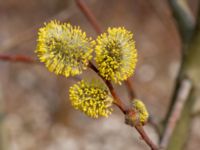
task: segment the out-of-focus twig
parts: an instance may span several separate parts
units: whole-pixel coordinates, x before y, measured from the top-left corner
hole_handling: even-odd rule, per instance
[[[186,0],[169,0],[169,3],[172,10],[177,23],[178,27],[183,43],[188,43],[192,36],[193,31],[195,26],[195,21],[194,17],[189,8]]]
[[[179,120],[181,113],[186,101],[188,98],[192,88],[192,84],[190,80],[188,79],[184,79],[181,83],[180,89],[178,93],[177,99],[171,113],[171,115],[167,124],[162,138],[160,143],[160,147],[165,148],[167,147],[171,136],[177,123]]]
[[[176,85],[168,112],[165,120],[166,122],[170,121],[171,113],[172,115],[175,106],[177,102],[176,101],[179,95],[179,90],[182,84],[182,78],[186,76],[192,81],[192,90],[189,95],[189,96],[186,101],[185,107],[184,107],[180,117],[179,121],[176,122],[175,127],[173,131],[173,133],[170,138],[170,141],[168,141],[167,149],[172,150],[182,150],[184,146],[188,140],[188,135],[189,129],[191,125],[191,114],[193,107],[194,103],[200,96],[199,92],[198,91],[200,90],[199,86],[200,76],[199,66],[200,62],[200,53],[199,49],[200,45],[200,2],[199,5],[199,10],[198,19],[195,26],[191,29],[191,34],[190,32],[189,36],[193,35],[187,39],[192,39],[185,42],[182,40],[182,57],[182,63],[178,76],[177,75]],[[177,24],[181,24],[180,18],[175,17]],[[184,13],[179,13],[179,15],[182,14],[182,18],[184,18]],[[172,10],[176,8],[171,5],[172,9]],[[184,36],[181,32],[180,32],[181,36]],[[177,11],[181,8],[177,8],[177,10],[175,11]],[[186,4],[186,0],[185,2],[181,1]],[[165,139],[169,139],[169,138],[166,137]],[[188,53],[183,53],[186,51]],[[165,142],[160,142],[163,143],[167,143]],[[169,0],[170,2],[173,0]],[[166,136],[165,134],[162,136]],[[161,145],[165,145],[167,144],[163,144]],[[177,27],[181,28],[180,26]],[[178,30],[181,31],[181,29]],[[168,128],[168,126],[165,127]],[[184,37],[181,38],[183,39]],[[166,141],[168,140],[163,140]]]
[[[9,61],[16,62],[31,63],[36,63],[36,60],[29,56],[23,55],[14,55],[4,54],[0,54],[0,61]]]
[[[132,101],[135,97],[136,97],[136,95],[134,91],[133,82],[132,84],[131,78],[128,78],[125,82],[129,95]]]
[[[197,111],[191,114],[192,119],[193,118],[199,116],[200,116],[200,111]]]
[[[154,117],[152,117],[151,113],[148,120],[148,123],[153,127],[159,138],[161,138],[161,126],[159,122],[155,121]]]
[[[7,137],[7,133],[5,129],[4,121],[5,115],[5,106],[4,101],[2,87],[0,83],[0,150],[7,150],[8,146]]]
[[[98,34],[102,33],[102,29],[96,18],[93,13],[87,5],[83,0],[76,0],[77,5],[80,9],[82,12],[86,17],[92,26]]]

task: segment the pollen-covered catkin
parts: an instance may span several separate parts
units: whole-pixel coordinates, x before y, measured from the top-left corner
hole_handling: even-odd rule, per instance
[[[86,33],[82,31],[79,27],[73,26],[70,24],[63,23],[63,24],[58,21],[52,21],[48,23],[43,26],[45,27],[40,28],[38,34],[37,47],[35,51],[40,61],[45,63],[45,64],[49,71],[66,76],[66,77],[71,76],[77,75],[82,73],[82,71],[86,69],[89,61],[92,57],[92,54],[94,43],[90,38],[87,38]]]
[[[108,28],[107,32],[102,34],[97,38],[96,43],[95,51],[96,55],[95,59],[100,73],[106,80],[113,81],[120,84],[121,82],[125,80],[132,75],[133,75],[135,68],[137,60],[137,51],[135,47],[135,42],[133,39],[133,34],[129,31],[128,31],[124,28],[120,27],[118,28]]]
[[[94,83],[83,80],[81,80],[81,81],[71,87],[70,86],[69,95],[72,105],[76,109],[83,111],[84,113],[90,117],[94,118],[98,118],[100,116],[108,117],[111,114],[112,110],[111,105],[112,107],[113,99],[110,94],[109,91],[105,85],[102,85],[98,83]]]
[[[143,125],[148,121],[149,115],[149,114],[144,103],[140,100],[138,99],[134,99],[133,102],[133,107],[136,111],[138,115],[139,122]]]

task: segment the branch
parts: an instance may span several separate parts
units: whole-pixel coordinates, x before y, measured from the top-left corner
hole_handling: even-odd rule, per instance
[[[5,61],[17,62],[30,63],[36,63],[36,60],[29,56],[21,55],[12,55],[4,54],[0,54],[0,60]]]
[[[90,62],[89,67],[99,75],[103,80],[108,87],[115,101],[114,104],[122,111],[124,115],[128,115],[127,114],[131,117],[131,115],[133,116],[138,112],[136,112],[132,109],[127,108],[122,101],[118,96],[115,91],[111,83],[103,78],[100,74],[97,68]],[[139,124],[137,124],[134,126],[141,136],[142,138],[146,143],[152,150],[158,150],[158,148],[151,140],[148,136],[143,128],[144,127]]]
[[[169,0],[169,3],[172,10],[177,23],[178,27],[183,43],[188,43],[192,36],[193,31],[195,27],[195,21],[194,17],[191,12],[189,7],[188,6],[187,1],[183,0]]]
[[[85,16],[88,20],[92,26],[98,34],[102,33],[102,29],[93,13],[87,5],[83,0],[76,0],[77,5],[81,11]]]
[[[143,139],[143,141],[144,139],[146,143],[150,146],[152,150],[158,150],[158,147],[153,143],[144,130],[144,129],[141,125],[137,125],[136,127],[135,125],[135,128],[139,133]]]
[[[97,68],[96,68],[90,61],[89,66],[93,71],[97,73],[97,76],[98,74],[100,78],[101,76],[101,78],[105,83],[109,89],[115,101],[114,104],[118,107],[119,107],[121,111],[125,114],[126,114],[128,110],[122,102],[115,92],[114,88],[111,83],[103,78],[100,74]]]
[[[176,99],[174,107],[172,109],[171,115],[165,129],[163,136],[161,140],[160,145],[162,148],[166,148],[167,147],[173,132],[180,117],[185,104],[187,99],[188,99],[190,93],[192,88],[192,84],[190,80],[186,79],[184,79],[181,83],[179,93],[178,91],[177,99]]]

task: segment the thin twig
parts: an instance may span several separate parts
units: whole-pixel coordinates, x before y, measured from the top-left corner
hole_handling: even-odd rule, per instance
[[[114,104],[126,115],[127,113],[135,115],[133,114],[137,113],[132,109],[127,108],[122,101],[118,96],[115,91],[111,83],[103,78],[100,74],[97,68],[90,62],[89,67],[94,71],[101,77],[108,87],[115,101]],[[147,143],[152,150],[158,150],[158,148],[151,140],[148,136],[143,128],[144,127],[139,124],[138,124],[134,126],[141,136],[143,140]]]
[[[195,19],[187,3],[188,3],[187,1],[183,0],[169,0],[169,3],[172,10],[175,18],[177,22],[178,27],[182,40],[183,43],[188,43],[190,40],[192,36],[193,31],[195,27]]]
[[[23,55],[12,55],[4,54],[0,54],[0,60],[7,61],[17,62],[30,63],[36,63],[36,60],[29,56]]]
[[[82,12],[86,17],[92,26],[98,34],[102,33],[102,29],[93,13],[87,5],[83,0],[76,0],[77,5],[80,9]]]
[[[156,120],[152,117],[151,113],[148,120],[148,122],[154,129],[158,135],[159,139],[161,138],[161,128],[160,130],[159,122],[155,121]]]
[[[163,136],[161,140],[160,145],[162,148],[166,148],[168,145],[170,139],[177,123],[180,117],[186,101],[190,93],[192,88],[192,84],[190,80],[189,79],[185,79],[181,82],[180,89],[178,92],[178,95],[176,100],[175,103],[174,107],[172,108],[172,112],[168,122],[165,129]]]
[[[133,85],[131,81],[131,78],[128,78],[125,82],[125,84],[126,86],[131,99],[131,100],[136,97],[136,94],[135,94]]]
[[[97,68],[90,62],[89,65],[89,67],[99,75],[100,78],[101,76],[102,79],[108,87],[115,101],[114,102],[115,105],[118,106],[123,113],[124,113],[125,115],[128,110],[129,109],[126,109],[125,105],[124,105],[117,95],[114,89],[114,88],[110,82],[104,79],[100,74]]]
[[[191,116],[192,118],[200,116],[200,110],[197,111],[191,114]]]
[[[151,140],[146,133],[143,127],[144,126],[138,125],[136,126],[135,127],[135,128],[140,134],[144,141],[150,146],[152,150],[158,150],[158,148]]]

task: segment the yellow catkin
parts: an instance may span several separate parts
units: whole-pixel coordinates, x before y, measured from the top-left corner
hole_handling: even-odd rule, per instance
[[[111,114],[112,110],[111,106],[113,101],[112,97],[111,97],[108,89],[103,85],[101,85],[97,83],[87,82],[83,80],[81,80],[81,81],[71,87],[70,86],[69,95],[72,105],[76,109],[83,111],[84,113],[90,117],[94,118],[98,118],[100,116],[108,117]]]
[[[82,31],[79,27],[73,26],[70,24],[63,23],[63,24],[58,21],[51,21],[43,27],[39,29],[39,30],[38,34],[37,47],[35,51],[40,61],[45,63],[45,64],[49,71],[66,76],[66,77],[71,76],[72,76],[83,73],[81,72],[86,69],[89,61],[92,57],[92,54],[94,43],[91,39],[86,37],[86,33]]]
[[[134,99],[133,102],[133,107],[136,111],[138,116],[137,120],[138,118],[137,122],[138,121],[143,125],[148,121],[149,115],[149,114],[144,103],[140,100],[138,99]]]
[[[128,31],[124,28],[121,27],[117,28],[108,28],[107,32],[102,34],[98,37],[96,41],[96,45],[95,49],[96,55],[95,59],[97,63],[98,69],[100,73],[106,80],[113,81],[120,84],[121,82],[125,80],[132,75],[133,75],[135,68],[137,60],[137,51],[135,47],[135,43],[133,39],[133,34],[129,31]]]

